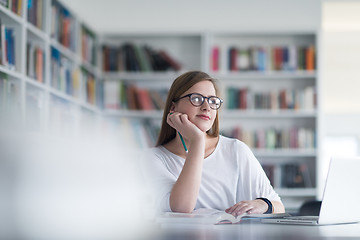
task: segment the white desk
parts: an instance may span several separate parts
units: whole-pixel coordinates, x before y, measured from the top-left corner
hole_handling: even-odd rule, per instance
[[[257,223],[251,224],[217,225],[204,224],[168,223],[161,223],[154,239],[169,240],[181,239],[192,240],[207,240],[205,239],[218,240],[244,239],[248,240],[255,239],[289,239],[293,240],[300,239],[342,239],[346,237],[346,239],[360,239],[360,224],[346,224],[338,225],[316,226],[302,226],[288,225],[266,224]]]

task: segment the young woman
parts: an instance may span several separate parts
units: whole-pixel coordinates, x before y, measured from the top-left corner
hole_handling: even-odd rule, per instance
[[[245,213],[277,213],[284,212],[284,207],[278,195],[273,189],[261,166],[249,148],[242,142],[236,139],[219,136],[219,123],[218,110],[221,106],[223,101],[218,96],[218,91],[215,80],[205,73],[198,71],[192,71],[183,74],[174,81],[170,89],[165,106],[159,138],[156,147],[149,150],[146,155],[146,162],[149,180],[155,184],[156,199],[161,211],[168,211],[189,213],[198,208],[207,208],[223,210],[236,216]]]

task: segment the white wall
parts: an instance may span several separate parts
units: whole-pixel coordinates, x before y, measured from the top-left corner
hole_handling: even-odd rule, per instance
[[[228,30],[235,31],[260,29],[258,30],[311,30],[318,29],[320,25],[321,0],[303,0],[299,1],[281,0],[186,0],[179,1],[171,0],[104,0],[100,1],[96,0],[61,0],[67,5],[99,33],[143,32],[151,31],[155,32],[174,31],[187,32],[213,30]]]
[[[359,92],[360,86],[360,7],[360,1],[346,0],[324,0],[322,8],[322,24],[321,57],[320,61],[321,67],[321,98],[319,99],[321,103],[321,119],[320,124],[321,136],[321,168],[325,170],[328,164],[330,156],[343,155],[360,155],[360,146],[359,142],[360,136],[360,96]],[[326,171],[322,171],[322,176],[320,176],[320,185],[323,184],[326,176]]]

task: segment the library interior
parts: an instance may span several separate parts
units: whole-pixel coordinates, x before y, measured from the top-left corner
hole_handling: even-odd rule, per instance
[[[168,93],[172,83],[178,76],[188,71],[197,70],[207,73],[217,81],[223,104],[219,111],[220,135],[242,141],[251,149],[288,213],[297,215],[305,203],[321,203],[331,157],[349,157],[360,156],[360,83],[359,79],[360,29],[360,0],[304,0],[300,1],[232,0],[167,1],[89,0],[0,0],[0,223],[0,238],[59,239],[170,239],[178,237],[186,239],[225,239],[254,237],[289,237],[305,233],[302,229],[291,226],[280,236],[284,226],[259,225],[239,226],[230,230],[225,226],[181,227],[167,226],[166,231],[156,220],[157,210],[142,174],[140,159],[144,151],[156,145]],[[360,237],[360,232],[349,226],[336,228],[310,228],[303,239],[335,237]]]

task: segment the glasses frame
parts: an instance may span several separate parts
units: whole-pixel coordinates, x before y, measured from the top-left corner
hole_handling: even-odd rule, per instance
[[[202,106],[204,103],[204,102],[206,98],[209,105],[210,108],[214,110],[218,110],[221,106],[223,102],[224,101],[220,98],[216,96],[212,96],[206,97],[199,93],[192,93],[188,94],[173,100],[173,102],[177,102],[178,101],[181,99],[188,97],[190,102],[193,106],[198,107]],[[193,95],[197,95],[201,96],[203,100],[202,101],[200,105],[195,105],[191,100],[191,96]],[[211,98],[216,98],[220,100],[220,103],[219,107],[215,108],[212,107],[212,104],[209,103],[210,99]]]

